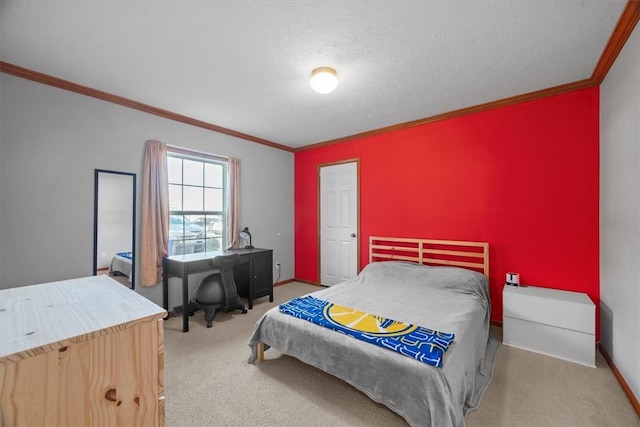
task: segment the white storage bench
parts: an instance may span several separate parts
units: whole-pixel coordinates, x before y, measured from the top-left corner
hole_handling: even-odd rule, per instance
[[[503,293],[503,343],[509,345],[592,367],[595,367],[595,305],[587,295],[583,293],[529,286],[504,286]]]

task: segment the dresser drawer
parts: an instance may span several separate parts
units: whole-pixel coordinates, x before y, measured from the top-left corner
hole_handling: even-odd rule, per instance
[[[592,367],[595,367],[595,339],[594,335],[513,318],[505,317],[503,324],[503,340],[504,344]]]
[[[560,290],[529,286],[511,287],[506,285],[503,292],[503,315],[509,317],[590,334],[595,334],[595,306],[591,300],[586,294]]]

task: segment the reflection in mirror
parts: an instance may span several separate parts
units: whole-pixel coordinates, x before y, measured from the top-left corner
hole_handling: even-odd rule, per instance
[[[93,274],[108,274],[116,280],[133,289],[135,284],[135,229],[136,207],[136,174],[123,172],[95,169],[94,198],[94,255]]]

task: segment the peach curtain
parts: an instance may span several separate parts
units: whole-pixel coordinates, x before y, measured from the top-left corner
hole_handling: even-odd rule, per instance
[[[162,267],[163,257],[167,256],[169,221],[167,162],[167,145],[160,142],[149,140],[146,144],[143,169],[141,211],[141,230],[140,285],[145,286],[156,286],[162,279]]]
[[[240,239],[239,235],[240,227],[240,160],[236,158],[228,158],[228,181],[227,198],[228,196],[227,211],[227,241],[230,248],[238,248],[240,245]]]

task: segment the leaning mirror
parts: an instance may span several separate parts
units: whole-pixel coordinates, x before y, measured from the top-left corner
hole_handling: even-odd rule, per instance
[[[136,207],[136,174],[124,172],[96,169],[95,174],[94,197],[94,255],[93,274],[107,274],[116,280],[133,289],[135,284],[135,229]]]

